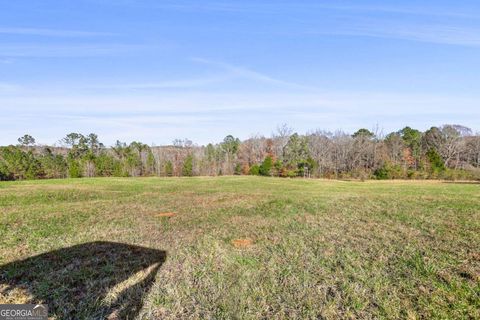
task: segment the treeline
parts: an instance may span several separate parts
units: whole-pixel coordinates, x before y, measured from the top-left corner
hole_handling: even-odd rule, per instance
[[[473,134],[471,129],[458,125],[446,125],[431,128],[424,132],[408,127],[385,135],[365,129],[360,129],[352,135],[341,132],[314,131],[300,136],[284,124],[270,138],[259,136],[242,141],[229,135],[221,143],[196,146],[189,140],[175,140],[171,146],[154,147],[138,142],[128,144],[118,141],[112,147],[105,147],[99,140],[96,134],[85,135],[77,133],[71,133],[61,140],[62,147],[38,146],[29,134],[18,139],[18,144],[0,148],[0,180],[8,180],[91,177],[184,176],[249,175],[289,177],[309,177],[371,179],[480,179],[480,134]]]

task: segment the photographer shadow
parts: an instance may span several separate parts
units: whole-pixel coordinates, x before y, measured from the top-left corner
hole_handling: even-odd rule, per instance
[[[110,242],[91,242],[49,252],[0,266],[0,297],[11,303],[44,303],[48,305],[49,316],[61,319],[133,319],[138,315],[143,305],[144,296],[150,289],[154,282],[157,272],[166,259],[166,252],[159,250],[126,244]]]

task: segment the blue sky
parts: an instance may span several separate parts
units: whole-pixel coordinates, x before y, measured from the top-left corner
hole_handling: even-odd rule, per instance
[[[279,124],[287,123],[299,132],[319,129],[352,131],[361,127],[372,128],[378,125],[386,133],[408,125],[421,129],[446,123],[462,124],[480,131],[480,1],[359,1],[256,1],[120,0],[32,1],[0,1],[0,144],[12,144],[21,134],[30,133],[41,143],[53,144],[70,132],[97,133],[107,145],[118,139],[125,141],[139,140],[149,144],[167,144],[176,138],[188,138],[199,144],[220,140],[229,133],[244,139],[254,134],[270,135]]]

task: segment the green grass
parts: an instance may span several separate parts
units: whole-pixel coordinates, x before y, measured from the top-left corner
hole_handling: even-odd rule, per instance
[[[117,242],[166,251],[167,257],[143,297],[142,310],[133,314],[141,318],[281,319],[392,318],[422,318],[465,319],[480,318],[480,184],[399,181],[395,182],[356,182],[248,177],[219,177],[215,178],[108,178],[15,182],[0,182],[0,266],[40,254],[95,241]],[[7,276],[0,290],[0,303],[31,301],[39,290],[52,290],[45,282],[25,283],[11,291]],[[108,306],[105,312],[115,310],[116,306],[105,299],[87,310]],[[252,239],[253,245],[239,248],[231,243],[236,239]],[[66,298],[57,297],[60,308],[71,309]],[[177,216],[169,218],[155,216],[159,212],[175,212]],[[29,263],[15,268],[32,268]],[[72,271],[69,277],[81,277]],[[136,296],[142,290],[136,286]],[[107,288],[113,290],[111,280]]]

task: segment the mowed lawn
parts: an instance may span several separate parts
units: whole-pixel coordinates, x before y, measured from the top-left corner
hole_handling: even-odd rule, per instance
[[[0,182],[0,303],[48,302],[52,317],[63,318],[229,319],[408,318],[479,319],[480,312],[480,184],[414,181],[356,182],[249,177],[219,177],[215,178],[114,178],[12,182]]]

